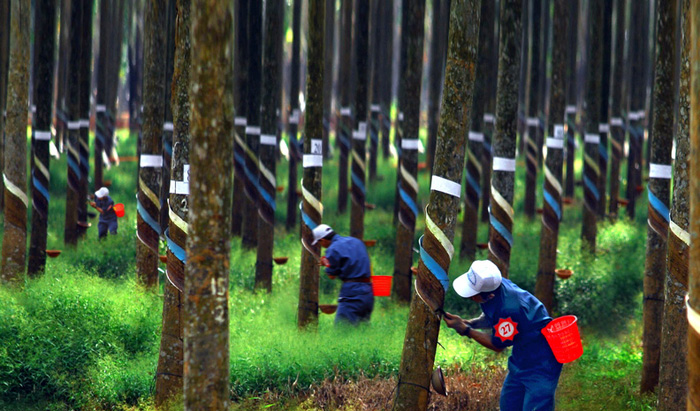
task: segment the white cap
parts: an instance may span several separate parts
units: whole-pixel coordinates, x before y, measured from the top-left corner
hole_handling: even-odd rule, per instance
[[[313,238],[311,245],[316,245],[319,240],[325,237],[329,234],[334,232],[332,228],[329,226],[325,224],[321,224],[312,230]]]
[[[94,193],[96,197],[101,198],[106,196],[109,194],[109,190],[105,187],[102,187]]]
[[[501,273],[497,266],[490,260],[479,260],[473,262],[469,270],[464,274],[454,280],[453,287],[457,294],[464,298],[468,298],[480,293],[493,291],[500,286],[502,279]]]

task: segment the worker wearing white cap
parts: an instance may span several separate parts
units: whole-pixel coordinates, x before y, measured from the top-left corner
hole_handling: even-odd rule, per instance
[[[327,248],[325,256],[321,258],[320,263],[326,267],[326,272],[330,279],[338,278],[343,281],[338,300],[338,307],[336,312],[335,323],[346,322],[353,324],[369,320],[373,309],[374,299],[371,282],[370,261],[365,245],[361,240],[353,237],[346,237],[336,234],[332,228],[325,224],[321,224],[312,230],[313,238],[312,245],[319,244],[322,248]]]
[[[473,339],[482,345],[497,352],[510,346],[514,347],[508,362],[508,374],[502,387],[500,399],[500,410],[505,411],[553,410],[555,393],[562,367],[556,360],[541,330],[552,320],[543,304],[534,296],[502,276],[497,266],[492,261],[485,260],[474,262],[468,271],[453,282],[453,288],[458,295],[479,303],[483,312],[480,317],[465,321],[458,316],[446,312],[443,317],[448,327],[453,328],[459,334]],[[476,329],[492,329],[493,333],[481,331]]]
[[[98,238],[100,239],[106,236],[108,231],[112,234],[117,234],[118,223],[117,216],[113,208],[114,206],[114,202],[109,195],[109,191],[106,187],[102,187],[95,192],[95,200],[89,204],[100,213],[98,225]]]

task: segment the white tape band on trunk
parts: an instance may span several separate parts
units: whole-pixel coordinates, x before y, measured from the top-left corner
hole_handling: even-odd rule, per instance
[[[96,105],[96,112],[106,112],[106,105]]]
[[[516,167],[516,160],[514,159],[499,157],[493,157],[493,171],[499,171],[514,172]]]
[[[351,116],[351,108],[349,107],[342,107],[340,111],[341,116]]]
[[[535,127],[539,125],[539,119],[535,117],[528,117],[526,120],[526,125],[529,127]]]
[[[554,138],[548,137],[546,140],[546,144],[547,148],[558,149],[563,149],[564,144],[564,140],[559,138]]]
[[[371,111],[374,112],[380,112],[380,106],[375,104],[374,104],[372,105],[371,106]]]
[[[686,303],[688,323],[689,323],[690,327],[694,329],[697,334],[700,334],[700,312],[696,311],[689,303],[689,297],[686,295],[685,301]]]
[[[608,133],[610,132],[609,125],[606,123],[602,123],[600,124],[599,125],[599,133]]]
[[[623,119],[619,117],[615,117],[610,119],[610,125],[613,126],[619,127],[623,126]]]
[[[260,127],[256,126],[246,126],[246,134],[251,135],[260,135],[261,131],[260,132]]]
[[[50,141],[52,136],[50,131],[36,131],[35,130],[34,135],[35,140],[42,141]]]
[[[600,142],[600,136],[597,134],[592,134],[587,133],[586,135],[585,133],[584,142],[586,143],[595,144],[599,144]]]
[[[484,134],[480,132],[470,131],[469,132],[468,137],[470,141],[481,142],[485,141],[484,140]]]
[[[263,145],[275,146],[277,143],[277,139],[275,135],[271,135],[263,134],[260,137],[260,144]]]
[[[246,126],[247,124],[247,119],[244,117],[235,117],[234,122],[235,126]]]
[[[564,125],[560,124],[555,124],[554,127],[554,138],[557,139],[564,139]]]
[[[89,119],[80,119],[79,121],[81,129],[82,128],[89,128],[90,124],[90,123]]]
[[[401,147],[402,149],[411,150],[417,150],[419,146],[419,140],[417,139],[402,139],[401,143]]]
[[[495,117],[494,115],[490,113],[486,113],[483,117],[483,121],[487,123],[495,123]]]
[[[399,112],[397,117],[399,121],[403,121],[404,119],[404,114],[403,112]]]
[[[672,220],[670,220],[670,222],[669,227],[674,234],[686,244],[686,246],[690,246],[690,233],[678,225]]]
[[[632,121],[636,121],[640,119],[640,118],[637,112],[629,112],[627,118]]]
[[[69,130],[78,130],[80,127],[80,121],[68,121],[67,124]]]
[[[438,191],[455,197],[460,198],[461,194],[461,185],[445,178],[433,175],[431,180],[431,184],[430,189],[433,191]]]
[[[189,184],[188,182],[171,180],[170,183],[170,194],[189,195],[190,193],[189,188]]]
[[[141,154],[140,159],[140,168],[153,167],[163,167],[163,160],[162,155],[153,155]]]
[[[174,126],[172,122],[165,122],[163,126],[163,130],[166,131],[170,132],[174,131]]]
[[[574,105],[568,105],[570,106],[566,106],[566,114],[572,114],[576,113],[576,106]]]
[[[354,130],[352,135],[354,140],[362,140],[362,141],[366,140],[366,132],[359,130]]]
[[[304,154],[303,157],[303,168],[318,167],[322,167],[323,161],[323,157],[322,155],[310,154]]]
[[[289,123],[292,124],[298,124],[300,115],[299,109],[294,109],[291,114],[289,119]]]
[[[660,164],[650,163],[649,176],[650,178],[667,179],[671,179],[672,173],[672,165],[666,165]]]

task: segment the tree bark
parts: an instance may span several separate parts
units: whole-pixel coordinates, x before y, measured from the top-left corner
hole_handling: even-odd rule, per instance
[[[258,211],[260,196],[258,189],[259,169],[259,148],[261,117],[260,109],[261,105],[262,81],[261,77],[262,69],[262,1],[250,1],[248,11],[248,70],[246,123],[245,141],[246,145],[244,149],[246,153],[245,160],[246,173],[245,188],[245,198],[243,206],[242,237],[242,244],[244,248],[251,249],[256,247],[258,242]]]
[[[399,371],[399,380],[392,410],[426,410],[428,405],[430,377],[434,362],[441,317],[435,314],[441,309],[448,283],[447,273],[454,252],[453,243],[460,201],[460,185],[464,168],[464,158],[466,147],[466,134],[473,96],[473,91],[477,60],[480,11],[481,2],[477,0],[452,0],[451,5],[449,42],[441,113],[429,204],[426,209],[426,231],[420,242],[422,256],[418,266],[417,290],[422,298],[412,298]],[[430,308],[423,300],[430,302]]]
[[[512,207],[513,201],[517,121],[518,82],[521,60],[522,0],[507,0],[501,3],[500,18],[500,38],[498,72],[498,82],[495,133],[493,137],[493,170],[491,183],[490,214],[489,259],[497,265],[504,277],[508,277],[508,270],[512,245],[513,211]]]
[[[331,158],[329,148],[331,123],[333,125],[333,114],[331,106],[333,91],[334,71],[333,69],[335,53],[334,49],[335,37],[335,10],[336,0],[326,0],[324,21],[325,27],[324,42],[325,40],[324,72],[329,74],[324,77],[324,127],[323,148],[324,158]]]
[[[187,264],[185,278],[184,353],[184,410],[227,410],[229,406],[229,320],[228,303],[232,190],[233,141],[232,136],[234,124],[233,77],[230,72],[232,61],[233,24],[232,3],[212,0],[198,0],[192,3],[191,54],[191,73],[190,96],[192,104],[191,127],[192,148],[190,155],[191,167],[190,206],[187,247]]]
[[[535,295],[545,306],[549,313],[553,313],[554,303],[554,291],[556,260],[559,226],[562,216],[562,202],[563,150],[565,142],[564,124],[566,100],[565,92],[566,72],[566,66],[569,52],[566,36],[554,36],[552,52],[552,70],[550,112],[550,125],[548,134],[553,137],[547,138],[547,155],[544,169],[545,179],[543,193],[543,209],[538,268],[535,290]],[[565,33],[570,11],[569,0],[555,0],[554,5],[553,33]]]
[[[176,12],[175,0],[168,0],[165,24],[166,35],[165,38],[165,59],[163,63],[165,67],[164,74],[164,120],[162,138],[162,148],[163,164],[161,174],[160,192],[159,196],[160,200],[160,206],[159,223],[161,230],[160,235],[162,236],[164,231],[168,226],[169,221],[167,201],[170,193],[170,179],[173,148],[173,135],[174,131],[173,114],[171,107],[172,81],[174,65],[175,33],[175,26]]]
[[[169,218],[168,227],[164,234],[168,243],[166,276],[168,280],[164,285],[164,300],[161,338],[156,377],[155,400],[157,407],[168,409],[169,404],[176,401],[183,393],[183,317],[182,309],[185,278],[186,249],[188,233],[187,225],[189,206],[189,194],[190,102],[189,98],[190,72],[190,0],[177,0],[176,8],[177,12],[175,38],[174,64],[171,101],[174,127],[173,134],[173,161],[171,165],[171,188],[167,205]]]
[[[140,147],[139,176],[139,189],[137,199],[137,266],[137,279],[147,287],[155,287],[158,282],[158,256],[159,238],[161,230],[159,222],[160,208],[160,201],[159,197],[162,168],[162,140],[164,116],[164,107],[165,67],[163,63],[165,56],[166,0],[153,0],[146,3],[144,26],[145,26],[144,47],[144,80],[143,133]]]
[[[391,106],[393,98],[392,88],[393,80],[393,56],[394,34],[394,1],[389,2],[383,1],[379,3],[382,10],[382,37],[380,43],[381,45],[382,71],[384,79],[382,88],[381,107],[381,140],[382,154],[384,159],[389,158],[390,137],[390,133],[392,125],[391,116]]]
[[[99,15],[99,42],[97,60],[95,70],[97,71],[96,80],[97,95],[96,93],[94,156],[94,186],[98,188],[103,187],[103,166],[102,155],[107,146],[108,127],[107,108],[106,104],[107,98],[107,72],[110,62],[108,56],[112,49],[115,45],[112,38],[114,27],[110,25],[115,20],[112,14],[114,0],[104,0],[100,2]],[[122,22],[118,20],[117,25]]]
[[[480,218],[482,222],[489,223],[489,213],[491,178],[492,156],[492,140],[495,130],[495,117],[498,70],[499,42],[499,33],[500,23],[499,10],[495,8],[493,15],[494,24],[489,26],[489,30],[494,34],[491,42],[492,46],[488,55],[488,71],[489,75],[486,84],[486,92],[485,107],[483,119],[483,130],[484,137],[482,162],[481,197],[481,209]],[[482,14],[482,19],[486,18]]]
[[[0,23],[3,27],[0,31],[0,170],[4,170],[4,143],[5,139],[6,111],[8,80],[8,68],[10,48],[11,27],[10,18],[10,1],[3,1],[0,5]],[[4,195],[0,195],[0,212],[4,211]],[[4,182],[0,181],[0,190],[4,192]]]
[[[313,239],[312,230],[321,223],[323,214],[322,195],[322,168],[323,152],[322,148],[323,126],[323,114],[324,44],[324,30],[325,0],[309,0],[308,15],[309,26],[308,65],[306,85],[307,107],[304,126],[304,146],[302,190],[303,194],[301,232],[302,250],[298,309],[297,313],[298,327],[302,329],[315,329],[318,324],[319,268],[317,261],[320,253],[320,245],[310,245]]]
[[[623,157],[623,147],[625,139],[622,116],[623,100],[622,102],[624,80],[623,71],[625,64],[625,34],[626,22],[627,0],[616,0],[615,49],[613,53],[614,58],[613,62],[611,84],[610,125],[610,143],[612,156],[610,166],[609,209],[609,216],[613,221],[617,218],[618,212],[618,203],[620,187],[620,162]]]
[[[417,204],[418,184],[417,180],[418,144],[420,116],[420,104],[424,33],[423,25],[425,10],[425,1],[405,1],[402,12],[405,17],[403,28],[406,41],[406,59],[403,72],[400,77],[402,91],[401,96],[403,114],[401,148],[401,161],[399,165],[399,186],[400,196],[396,237],[394,276],[392,283],[394,298],[403,304],[411,301],[412,269],[415,226],[419,211]]]
[[[112,27],[115,27],[111,42],[115,45],[110,50],[109,55],[110,61],[107,72],[107,117],[108,123],[105,150],[107,154],[107,159],[110,163],[118,161],[116,157],[115,143],[116,133],[115,133],[118,114],[118,109],[117,104],[119,89],[119,82],[122,60],[122,46],[124,34],[124,18],[125,4],[126,0],[118,0],[112,3],[115,11],[113,17]]]
[[[431,171],[432,168],[436,145],[440,106],[440,100],[442,89],[447,38],[447,30],[449,15],[449,10],[445,11],[449,6],[449,0],[433,0],[430,42],[430,52],[428,74],[428,101],[427,116],[428,122],[427,133],[426,168]]]
[[[482,194],[481,179],[485,164],[485,141],[486,125],[484,119],[486,101],[490,100],[489,92],[492,91],[488,84],[493,73],[493,68],[491,56],[494,45],[494,29],[495,3],[490,1],[481,1],[481,16],[479,32],[479,49],[470,122],[468,133],[469,142],[467,151],[465,197],[465,206],[463,212],[462,234],[460,246],[460,258],[474,259],[476,254],[477,232],[479,218],[478,214],[480,199]],[[490,160],[487,167],[490,168]]]
[[[299,108],[300,66],[300,58],[301,36],[300,28],[301,22],[301,4],[302,0],[294,0],[292,22],[292,28],[293,36],[290,75],[290,105],[288,125],[289,145],[289,160],[288,183],[286,228],[289,230],[293,229],[296,224],[298,205],[297,187],[298,173],[298,162],[302,159],[302,155],[298,139],[298,130],[301,113]]]
[[[33,133],[32,142],[32,223],[28,263],[28,276],[35,276],[43,273],[46,261],[46,254],[49,196],[49,142],[51,138],[52,103],[53,99],[54,67],[54,54],[56,34],[56,0],[43,0],[36,3],[34,11],[35,27],[33,72],[34,72],[33,92],[34,96],[33,100],[37,109],[32,122]]]
[[[599,127],[598,131],[600,139],[598,162],[600,172],[597,185],[600,196],[596,213],[601,221],[606,215],[606,193],[608,161],[608,137],[610,132],[609,119],[610,75],[611,67],[612,23],[612,6],[613,0],[605,0],[604,5],[602,26],[602,65],[600,110]]]
[[[234,95],[235,113],[236,111],[234,137],[234,167],[233,196],[235,203],[232,209],[232,236],[242,237],[242,226],[245,197],[244,187],[246,178],[245,171],[245,159],[247,155],[245,151],[245,131],[247,123],[246,113],[248,96],[247,92],[248,66],[248,14],[249,0],[236,0],[235,5],[236,9],[234,15],[236,21],[235,30],[234,64],[235,68],[234,73],[235,77],[234,82],[235,91]]]
[[[89,162],[90,158],[89,145],[90,109],[90,99],[92,94],[91,81],[92,54],[93,2],[85,2],[82,11],[80,29],[80,47],[81,55],[79,65],[79,129],[78,152],[80,169],[78,191],[78,237],[84,236],[89,225],[87,215],[87,198],[89,190]]]
[[[589,41],[587,46],[586,101],[585,119],[586,131],[584,138],[584,163],[583,174],[584,190],[583,219],[581,235],[581,248],[592,253],[595,253],[597,230],[597,205],[600,200],[600,193],[597,186],[600,174],[598,163],[598,158],[600,142],[599,130],[600,118],[602,67],[602,51],[603,45],[602,26],[604,15],[603,0],[592,0],[589,4]]]
[[[351,69],[351,53],[347,51],[352,49],[352,0],[342,0],[341,5],[341,15],[340,50],[345,51],[340,53],[338,81],[340,89],[340,113],[336,134],[340,150],[338,177],[339,175],[338,192],[338,213],[343,214],[347,208],[348,178],[348,155],[351,147],[352,127],[351,94],[352,90],[350,86],[352,74]]]
[[[80,109],[79,100],[80,95],[79,70],[81,55],[81,48],[80,35],[83,3],[78,1],[72,1],[69,32],[70,46],[70,57],[67,68],[66,125],[67,130],[64,140],[67,157],[67,177],[66,200],[66,210],[64,228],[64,242],[66,246],[73,247],[77,245],[78,235],[78,204],[80,200],[79,195],[80,164],[79,155]]]
[[[129,85],[129,133],[131,138],[137,138],[138,142],[137,149],[140,153],[141,132],[142,114],[141,109],[143,98],[143,43],[142,39],[143,33],[143,0],[135,0],[129,3],[131,8],[128,20],[130,26],[129,31],[128,68],[129,67],[128,81]]]
[[[565,114],[565,130],[567,135],[566,150],[566,174],[564,190],[566,198],[573,199],[574,195],[575,179],[575,170],[574,166],[575,152],[576,114],[578,95],[578,87],[577,80],[578,76],[577,53],[571,53],[567,62],[566,86],[567,104]],[[579,0],[571,0],[570,6],[571,10],[567,33],[566,33],[569,50],[578,50],[578,42]]]
[[[380,90],[382,78],[382,73],[379,65],[381,60],[380,49],[380,1],[373,1],[371,5],[370,43],[369,52],[371,56],[369,82],[370,80],[368,101],[370,105],[369,132],[370,144],[368,166],[369,170],[368,175],[369,182],[374,182],[377,177],[377,155],[379,139],[381,106],[380,105]],[[327,63],[325,70],[327,72],[332,72],[332,67],[328,67],[329,58],[325,58]],[[330,103],[324,94],[324,104],[330,105]],[[326,34],[327,50],[328,48],[328,28],[327,26]],[[326,76],[327,82],[333,76]],[[324,85],[324,92],[326,89],[326,85]],[[328,6],[325,11],[328,13]],[[324,116],[326,112],[324,106]]]
[[[536,189],[538,166],[538,157],[541,143],[540,134],[539,103],[544,83],[539,68],[541,49],[541,36],[542,32],[541,15],[542,0],[529,0],[530,10],[530,52],[528,56],[528,102],[525,132],[522,137],[525,142],[524,147],[526,158],[526,174],[524,204],[524,214],[529,220],[535,217]]]
[[[275,197],[276,193],[276,166],[278,115],[281,104],[281,76],[282,72],[281,49],[283,38],[284,5],[282,0],[268,0],[265,9],[265,33],[263,78],[262,117],[259,154],[260,164],[260,195],[257,256],[255,278],[255,288],[272,292],[272,261],[274,242],[274,221],[276,205]]]
[[[30,43],[30,16],[31,6],[29,0],[11,0],[10,44],[6,136],[5,141],[5,167],[3,171],[5,208],[0,278],[5,283],[20,283],[26,271],[26,236],[27,214],[28,205],[26,175],[26,141]]]
[[[688,377],[687,354],[688,327],[684,301],[688,291],[689,196],[690,143],[689,139],[690,105],[689,97],[690,77],[690,22],[688,1],[673,2],[680,6],[681,28],[680,82],[676,138],[676,150],[673,185],[673,205],[671,209],[668,234],[664,295],[664,302],[659,365],[659,410],[670,410],[686,402]],[[674,64],[670,67],[656,68],[656,77],[670,75],[665,72],[673,67],[671,86],[675,85],[675,79],[678,67]],[[669,51],[659,42],[656,49],[658,54],[668,57]],[[654,112],[666,111],[669,107],[660,107],[655,101]],[[672,105],[675,96],[674,87],[670,90]],[[657,27],[657,34],[661,40],[661,30]],[[673,127],[673,111],[671,111],[671,127]],[[655,89],[655,93],[668,91]],[[658,126],[654,118],[654,130]]]

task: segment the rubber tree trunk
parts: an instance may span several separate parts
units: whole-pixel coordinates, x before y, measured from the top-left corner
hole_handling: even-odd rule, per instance
[[[124,13],[126,0],[118,0],[112,3],[115,11],[113,17],[112,27],[115,27],[111,42],[115,46],[110,49],[109,54],[110,61],[107,72],[107,104],[108,134],[106,140],[106,145],[104,148],[107,154],[107,161],[112,162],[117,162],[118,158],[115,146],[116,132],[116,125],[118,114],[117,100],[120,88],[119,83],[122,60],[122,47],[124,32]]]
[[[647,238],[645,268],[643,317],[644,321],[643,344],[643,366],[641,380],[641,392],[650,392],[654,390],[659,380],[659,364],[662,322],[664,310],[664,289],[669,221],[670,184],[671,174],[671,153],[674,129],[675,78],[677,74],[676,53],[678,18],[678,0],[659,2],[659,10],[657,24],[657,36],[656,75],[654,87],[654,102],[653,125],[651,141],[651,165],[649,173],[648,198],[649,196]]]
[[[81,56],[79,66],[80,85],[79,106],[79,138],[78,151],[80,172],[79,176],[78,195],[78,236],[84,236],[88,227],[87,206],[87,198],[89,191],[89,184],[88,180],[90,168],[89,163],[90,159],[89,144],[90,110],[90,99],[92,95],[91,80],[92,54],[93,2],[86,2],[82,10],[81,24],[80,28]]]
[[[77,245],[78,235],[78,214],[79,192],[80,162],[78,153],[79,147],[80,116],[79,107],[80,86],[79,81],[79,68],[81,56],[81,49],[80,34],[83,3],[75,0],[71,5],[70,32],[69,36],[70,42],[70,58],[68,62],[66,101],[66,133],[64,141],[67,158],[66,212],[64,226],[64,242],[66,246],[73,247]]]
[[[468,144],[466,166],[465,204],[463,214],[462,233],[460,247],[460,258],[474,259],[476,254],[477,232],[479,218],[478,214],[480,199],[482,195],[481,179],[484,166],[485,149],[484,147],[486,128],[484,117],[486,103],[490,98],[488,84],[493,73],[493,66],[491,57],[494,44],[494,28],[495,2],[487,1],[481,1],[481,16],[479,32],[479,49],[470,122],[468,133]],[[490,160],[487,167],[490,167]]]
[[[690,246],[689,261],[689,287],[687,305],[687,315],[689,324],[688,333],[688,381],[687,410],[692,411],[700,411],[700,267],[700,243],[692,242]],[[685,79],[690,83],[690,157],[697,159],[700,154],[700,3],[691,1],[689,17],[691,23],[690,32],[690,59],[692,63],[690,77]],[[690,232],[696,239],[700,234],[700,164],[696,161],[690,161]]]
[[[488,71],[489,75],[486,84],[486,93],[484,106],[483,127],[484,141],[483,145],[481,189],[481,207],[480,218],[482,222],[489,223],[489,212],[491,179],[492,155],[492,140],[495,130],[495,117],[498,70],[499,42],[499,10],[495,8],[494,12],[493,25],[489,25],[489,31],[493,33],[490,51],[486,57],[488,60]],[[482,15],[482,20],[488,16]]]
[[[352,103],[351,96],[352,90],[350,86],[352,74],[351,65],[351,54],[349,51],[352,47],[352,0],[342,0],[341,5],[341,28],[339,46],[342,51],[340,53],[338,73],[338,82],[340,89],[339,95],[340,105],[340,115],[336,130],[336,138],[339,144],[340,151],[338,177],[339,175],[338,190],[338,213],[342,214],[346,211],[348,199],[348,155],[350,151],[352,131],[352,111],[350,107]]]
[[[408,303],[411,299],[412,272],[411,268],[413,255],[415,224],[419,212],[417,204],[418,184],[417,179],[418,145],[420,114],[420,104],[424,33],[423,25],[425,10],[425,0],[405,2],[406,7],[402,10],[405,25],[403,27],[407,47],[405,69],[400,78],[404,104],[402,106],[404,117],[402,124],[403,134],[401,142],[402,159],[399,165],[399,185],[400,197],[396,238],[394,277],[392,282],[393,294],[396,300],[403,303]]]
[[[168,208],[167,203],[170,192],[170,179],[173,148],[173,134],[174,130],[173,115],[171,107],[172,81],[174,65],[175,33],[175,18],[176,20],[175,0],[168,0],[165,24],[166,24],[165,57],[164,63],[165,67],[164,92],[164,119],[162,139],[162,150],[163,162],[161,174],[162,178],[160,186],[160,208],[159,223],[162,236],[169,223]]]
[[[173,160],[171,166],[171,187],[167,204],[169,220],[165,234],[168,246],[166,276],[168,280],[164,285],[164,296],[160,348],[156,376],[155,399],[157,407],[167,409],[170,403],[176,402],[183,393],[183,295],[185,279],[186,250],[188,234],[189,183],[190,113],[189,89],[190,83],[190,0],[176,0],[177,17],[175,31],[175,46],[171,101],[173,116]]]
[[[142,23],[143,19],[143,4],[142,0],[136,0],[130,3],[131,9],[129,15],[128,21],[130,25],[129,30],[129,47],[127,56],[129,71],[128,77],[129,95],[129,130],[130,138],[137,138],[139,142],[137,150],[140,150],[141,130],[141,108],[143,93],[143,43],[142,39],[143,33]]]
[[[393,1],[389,2],[379,2],[382,10],[382,36],[380,41],[381,53],[381,62],[383,78],[382,84],[381,111],[381,139],[382,155],[385,160],[389,157],[390,137],[390,132],[392,127],[391,114],[391,106],[393,98],[392,86],[393,82],[393,56],[394,34],[394,13]]]
[[[575,145],[577,98],[578,94],[577,79],[578,66],[577,65],[577,53],[571,52],[567,62],[566,87],[567,103],[565,115],[566,132],[567,136],[566,149],[566,173],[564,191],[565,197],[573,199],[574,195],[575,181],[575,170],[574,166],[575,154]],[[579,0],[571,0],[570,8],[571,8],[570,18],[566,35],[569,46],[569,50],[578,50],[578,42]]]
[[[211,0],[197,0],[192,3],[191,54],[191,74],[190,97],[192,114],[190,128],[192,149],[191,154],[190,206],[187,247],[188,262],[185,275],[184,346],[184,410],[227,410],[230,402],[229,379],[229,320],[228,301],[230,258],[230,241],[232,194],[233,139],[234,115],[232,62],[233,28],[232,3]]]
[[[59,38],[58,43],[59,47],[58,54],[58,61],[56,77],[55,121],[56,131],[56,141],[62,153],[67,127],[67,109],[66,105],[67,75],[68,62],[70,58],[70,38],[69,38],[71,10],[72,11],[71,0],[62,0],[60,8]],[[1,89],[0,91],[0,99],[2,98]],[[9,6],[9,2],[3,3]]]
[[[432,5],[432,11],[428,76],[428,104],[427,113],[428,127],[426,159],[426,169],[432,170],[433,161],[435,150],[439,117],[440,101],[442,89],[446,48],[447,24],[448,14],[443,12],[443,8],[448,5],[449,0],[433,0]]]
[[[405,79],[407,75],[407,59],[409,39],[411,32],[407,29],[408,25],[408,14],[402,11],[401,18],[400,42],[398,72],[399,79],[398,84],[398,92],[396,108],[397,113],[396,120],[396,124],[393,142],[397,153],[397,169],[395,191],[393,216],[394,224],[398,224],[398,218],[400,199],[400,193],[399,186],[402,178],[400,172],[402,165],[403,158],[402,141],[404,133],[404,117],[403,107],[407,104],[406,97],[406,84]],[[402,10],[407,10],[410,6],[410,0],[402,0]]]
[[[586,126],[586,132],[584,138],[584,163],[583,174],[584,190],[583,219],[581,235],[582,240],[581,245],[583,249],[595,253],[597,230],[597,209],[601,196],[597,186],[600,174],[600,169],[598,163],[600,140],[599,130],[600,118],[602,72],[603,37],[602,32],[603,28],[604,0],[591,0],[589,4],[589,40],[587,49],[586,100],[585,122]]]
[[[606,215],[606,207],[607,203],[606,198],[608,161],[608,137],[610,132],[609,121],[610,74],[611,69],[612,25],[612,6],[613,0],[605,0],[604,5],[602,26],[603,34],[602,46],[601,91],[599,126],[598,130],[600,139],[598,162],[600,172],[597,186],[600,197],[596,213],[601,221]]]
[[[434,362],[441,317],[435,314],[441,309],[449,282],[447,274],[454,251],[453,242],[460,203],[461,183],[464,166],[464,159],[467,141],[466,136],[472,101],[477,60],[479,25],[481,2],[477,0],[452,0],[450,14],[448,53],[435,159],[429,203],[426,209],[426,231],[420,241],[421,257],[418,267],[417,288],[421,293],[422,298],[412,298],[399,371],[399,379],[392,410],[427,410],[430,391],[430,378]],[[430,308],[423,299],[431,303]]]
[[[235,200],[232,210],[232,236],[242,237],[242,226],[245,195],[244,188],[246,177],[245,159],[247,155],[245,151],[245,133],[247,122],[246,114],[247,110],[248,50],[249,45],[248,38],[248,14],[249,0],[236,0],[234,17],[236,21],[235,28],[234,67],[234,88],[235,121],[234,140],[234,167],[233,196]]]
[[[32,149],[33,153],[31,165],[32,180],[32,223],[28,263],[28,276],[35,276],[43,273],[46,261],[46,254],[49,196],[49,143],[52,137],[51,128],[54,81],[54,56],[56,33],[56,0],[42,0],[35,3],[34,16],[36,29],[34,33],[34,56],[33,69],[34,77],[33,86],[34,102],[37,110],[34,116],[32,124]]]
[[[335,0],[326,0],[324,23],[325,21],[324,47],[325,51],[324,58],[325,65],[324,72],[329,74],[324,77],[324,123],[323,152],[325,158],[331,158],[331,153],[329,147],[331,126],[334,122],[334,118],[331,105],[333,93],[334,71],[335,52],[334,48],[335,40]]]
[[[323,126],[323,93],[324,65],[323,61],[324,51],[324,34],[325,0],[309,0],[308,15],[309,26],[308,65],[306,85],[307,106],[304,127],[304,145],[302,190],[303,194],[301,232],[302,250],[298,308],[297,315],[299,329],[317,328],[318,322],[319,270],[320,246],[310,244],[313,239],[312,230],[322,222],[323,211],[322,198],[322,170],[323,152],[322,148]]]
[[[144,94],[143,119],[143,133],[140,147],[139,172],[139,189],[137,197],[137,250],[136,259],[138,280],[147,287],[154,287],[158,284],[159,238],[161,230],[159,222],[160,208],[159,195],[163,160],[162,151],[162,140],[164,117],[165,66],[163,62],[165,58],[166,0],[156,0],[146,2],[144,25],[145,29],[144,44],[144,69],[143,90]]]
[[[663,318],[661,332],[661,344],[659,364],[659,409],[668,410],[686,402],[688,376],[687,357],[687,343],[688,333],[686,311],[684,299],[688,291],[688,277],[689,263],[688,256],[690,237],[688,233],[689,225],[689,159],[690,150],[689,133],[690,111],[689,91],[690,81],[690,22],[688,1],[679,1],[681,33],[680,80],[676,139],[676,151],[673,184],[673,204],[670,215],[667,245],[667,265],[665,278]],[[659,41],[656,49],[658,54],[668,54]],[[660,109],[655,102],[654,107],[655,114]],[[661,40],[661,30],[657,27],[657,34]],[[663,8],[659,8],[659,20],[661,17]],[[660,74],[658,65],[656,72],[657,79]],[[656,116],[653,127],[656,129]],[[675,85],[675,69],[673,75]]]
[[[103,187],[103,153],[107,147],[108,129],[107,106],[107,72],[110,61],[108,56],[115,45],[112,39],[113,32],[116,28],[111,25],[114,21],[112,14],[114,0],[104,0],[100,2],[99,15],[99,39],[96,68],[96,83],[97,92],[96,96],[95,119],[94,162],[94,186],[98,188]],[[120,20],[117,25],[121,23]]]
[[[521,45],[520,66],[518,89],[517,118],[517,126],[518,146],[517,153],[522,154],[524,151],[524,137],[526,130],[526,114],[529,101],[528,97],[529,93],[529,82],[528,61],[530,49],[530,40],[531,32],[530,27],[529,4],[532,0],[528,1],[526,0],[523,5]]]
[[[293,36],[290,75],[290,108],[288,124],[289,146],[289,162],[286,228],[290,231],[296,224],[298,204],[297,186],[298,176],[298,164],[302,157],[301,148],[298,139],[298,129],[301,115],[299,107],[300,75],[300,60],[301,34],[300,30],[301,20],[301,4],[302,0],[294,0],[292,23],[292,28]]]
[[[528,87],[528,101],[525,133],[523,134],[526,168],[526,174],[524,204],[524,214],[529,219],[534,218],[536,205],[536,189],[538,166],[538,158],[541,141],[540,137],[539,102],[544,84],[543,77],[546,73],[541,73],[538,67],[540,63],[542,27],[541,14],[542,0],[529,0],[530,43],[531,43],[528,55]]]
[[[381,107],[379,103],[381,95],[380,91],[382,79],[382,73],[380,69],[380,63],[381,59],[380,50],[380,1],[373,1],[371,5],[370,41],[369,52],[371,56],[369,81],[371,81],[368,89],[369,95],[368,100],[370,104],[369,133],[370,141],[368,165],[368,178],[371,183],[377,180],[377,156],[379,140]],[[326,57],[326,71],[330,73],[333,67],[328,67],[328,62],[333,60]],[[329,104],[330,92],[328,96],[324,95],[324,104]],[[327,50],[328,48],[328,27],[326,27],[326,34]],[[326,76],[328,83],[333,76]],[[324,84],[324,93],[328,85]],[[325,12],[328,14],[328,7]],[[324,127],[327,121],[324,120]],[[324,116],[326,112],[324,107]]]
[[[501,2],[497,100],[495,133],[493,137],[493,160],[490,199],[489,259],[497,265],[504,277],[508,277],[508,270],[513,239],[512,234],[514,213],[512,208],[513,200],[516,144],[518,87],[521,60],[520,56],[522,27],[522,0],[507,0]]]
[[[566,99],[565,93],[566,75],[566,68],[569,50],[566,36],[554,36],[552,51],[552,69],[549,136],[546,141],[547,147],[547,155],[544,167],[543,209],[538,268],[535,290],[535,295],[545,306],[549,313],[553,313],[554,303],[554,289],[559,225],[562,218],[562,202],[563,150],[565,143],[564,126]],[[570,5],[568,0],[554,0],[553,33],[565,33],[567,24],[569,20]]]
[[[626,22],[627,0],[616,0],[615,38],[611,83],[610,91],[611,99],[609,112],[610,116],[610,142],[611,152],[609,198],[609,216],[613,221],[617,219],[620,187],[620,163],[624,156],[623,149],[625,139],[624,124],[622,117],[623,111],[623,94],[625,55],[625,34]]]
[[[8,83],[8,69],[11,31],[10,16],[10,1],[4,1],[0,6],[0,24],[2,24],[2,29],[0,29],[0,170],[4,170],[4,146],[5,136],[6,114],[6,108]],[[0,212],[4,211],[4,195],[0,195]],[[4,182],[0,181],[0,190],[4,191]]]
[[[10,45],[6,134],[4,155],[5,159],[5,167],[3,171],[5,208],[0,277],[4,283],[18,283],[23,280],[26,269],[26,234],[28,202],[26,176],[26,140],[30,44],[30,0],[11,0]]]
[[[274,221],[276,205],[275,197],[276,193],[276,154],[278,150],[277,141],[278,115],[281,104],[281,76],[282,72],[281,49],[283,41],[283,35],[284,3],[280,0],[268,0],[265,9],[264,63],[263,72],[262,118],[259,153],[260,157],[260,193],[257,258],[255,276],[255,288],[272,292],[272,260],[274,244]]]

